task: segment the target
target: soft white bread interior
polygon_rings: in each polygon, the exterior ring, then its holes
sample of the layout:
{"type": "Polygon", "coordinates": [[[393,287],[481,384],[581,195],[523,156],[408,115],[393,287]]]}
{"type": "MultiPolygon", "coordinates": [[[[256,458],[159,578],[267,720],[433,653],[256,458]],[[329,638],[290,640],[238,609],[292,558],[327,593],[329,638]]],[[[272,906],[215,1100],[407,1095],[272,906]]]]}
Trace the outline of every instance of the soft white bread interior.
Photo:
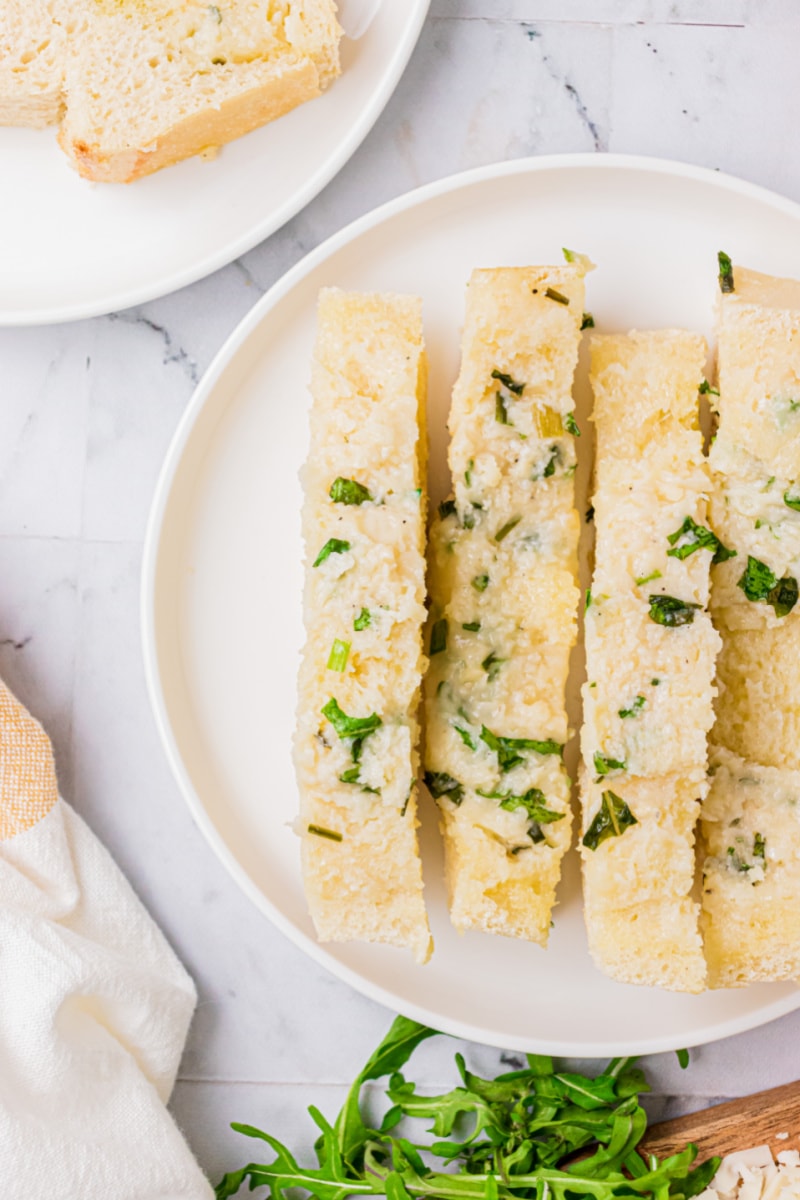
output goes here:
{"type": "Polygon", "coordinates": [[[67,36],[77,28],[78,21],[64,0],[4,0],[0,7],[0,125],[42,127],[59,122],[64,111],[64,76],[67,36]]]}
{"type": "Polygon", "coordinates": [[[431,659],[426,681],[426,782],[440,806],[451,919],[458,930],[480,930],[546,944],[562,859],[570,843],[570,787],[560,754],[569,734],[564,694],[570,653],[576,639],[578,518],[574,507],[575,433],[572,392],[584,303],[583,269],[570,265],[474,271],[469,282],[460,374],[454,388],[449,424],[452,437],[449,456],[455,496],[441,507],[430,534],[431,659]]]}
{"type": "Polygon", "coordinates": [[[424,541],[425,367],[420,300],[407,296],[347,293],[328,288],[320,294],[312,383],[311,442],[304,476],[303,530],[306,548],[305,643],[300,673],[295,758],[300,795],[300,833],[305,890],[316,931],[322,941],[366,940],[407,947],[421,963],[430,955],[431,939],[423,900],[421,866],[417,845],[418,705],[423,670],[422,629],[426,614],[424,541]]]}

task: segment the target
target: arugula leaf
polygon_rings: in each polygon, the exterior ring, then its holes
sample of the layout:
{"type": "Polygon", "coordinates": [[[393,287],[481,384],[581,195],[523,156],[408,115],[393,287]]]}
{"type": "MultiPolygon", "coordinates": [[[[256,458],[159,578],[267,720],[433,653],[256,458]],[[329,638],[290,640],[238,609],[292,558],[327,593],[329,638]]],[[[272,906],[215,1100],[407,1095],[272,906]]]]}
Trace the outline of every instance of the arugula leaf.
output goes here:
{"type": "Polygon", "coordinates": [[[343,553],[349,551],[351,547],[348,541],[334,538],[330,538],[321,549],[312,565],[315,568],[321,565],[331,554],[338,553],[343,553]]]}
{"type": "Polygon", "coordinates": [[[434,799],[437,800],[444,796],[456,806],[461,804],[463,797],[463,785],[454,778],[445,772],[430,772],[426,771],[424,777],[425,783],[434,799]]]}
{"type": "Polygon", "coordinates": [[[655,623],[668,627],[676,627],[693,623],[695,611],[701,608],[699,604],[680,600],[674,597],[662,594],[649,596],[649,616],[655,623]]]}
{"type": "Polygon", "coordinates": [[[678,530],[666,537],[672,548],[667,551],[667,555],[683,560],[699,549],[705,549],[712,552],[712,564],[718,564],[736,556],[737,552],[724,546],[712,531],[705,527],[697,524],[691,517],[687,516],[678,530]]]}
{"type": "Polygon", "coordinates": [[[737,584],[743,591],[748,600],[755,602],[763,601],[771,605],[778,619],[785,616],[794,608],[798,599],[798,586],[796,578],[786,575],[780,581],[766,564],[752,556],[748,556],[747,566],[737,584]]]}
{"type": "Polygon", "coordinates": [[[348,505],[360,505],[374,499],[368,489],[356,481],[341,477],[337,477],[331,486],[329,494],[332,501],[348,505]]]}
{"type": "Polygon", "coordinates": [[[603,791],[601,801],[601,806],[583,838],[582,844],[594,851],[609,838],[621,836],[629,828],[638,822],[623,799],[611,791],[603,791]]]}

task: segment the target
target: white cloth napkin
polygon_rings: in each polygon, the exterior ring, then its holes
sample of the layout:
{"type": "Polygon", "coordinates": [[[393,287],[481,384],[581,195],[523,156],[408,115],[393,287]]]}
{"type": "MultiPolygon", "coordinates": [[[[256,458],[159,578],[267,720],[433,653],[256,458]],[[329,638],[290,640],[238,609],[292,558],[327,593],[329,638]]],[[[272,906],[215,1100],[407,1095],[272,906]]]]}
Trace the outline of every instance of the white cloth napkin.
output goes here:
{"type": "Polygon", "coordinates": [[[196,999],[194,985],[105,849],[71,808],[59,799],[50,743],[40,728],[0,681],[0,1172],[2,1196],[18,1200],[211,1200],[213,1193],[166,1109],[196,999]]]}

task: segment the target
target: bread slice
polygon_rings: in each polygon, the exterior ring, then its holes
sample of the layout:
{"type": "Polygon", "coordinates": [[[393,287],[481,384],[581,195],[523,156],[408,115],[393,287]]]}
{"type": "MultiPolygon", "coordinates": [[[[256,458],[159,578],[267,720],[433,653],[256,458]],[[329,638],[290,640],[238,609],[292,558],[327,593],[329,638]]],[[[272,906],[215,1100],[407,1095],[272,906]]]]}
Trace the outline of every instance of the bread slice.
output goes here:
{"type": "Polygon", "coordinates": [[[572,389],[585,298],[582,267],[570,266],[476,270],[469,281],[461,367],[450,410],[450,463],[455,495],[442,505],[431,529],[431,663],[426,679],[426,780],[440,807],[451,918],[457,929],[493,932],[546,944],[561,864],[570,840],[569,782],[560,755],[569,734],[564,695],[570,652],[576,641],[578,517],[574,507],[575,452],[572,389]]]}
{"type": "Polygon", "coordinates": [[[757,981],[800,979],[800,770],[758,766],[720,747],[711,752],[713,776],[710,794],[704,804],[702,826],[706,855],[704,869],[703,918],[702,922],[710,982],[712,987],[734,987],[757,981]]]}
{"type": "Polygon", "coordinates": [[[322,291],[312,381],[311,443],[304,476],[303,530],[306,548],[305,645],[300,673],[295,756],[300,796],[300,824],[304,883],[312,917],[321,941],[366,940],[410,948],[417,962],[425,962],[431,950],[417,841],[418,703],[423,668],[422,629],[425,618],[425,575],[424,414],[426,371],[419,300],[414,297],[322,291]],[[347,718],[373,719],[360,730],[348,724],[347,718]]]}
{"type": "Polygon", "coordinates": [[[0,10],[0,125],[42,127],[56,123],[61,119],[64,107],[64,68],[66,53],[66,40],[75,20],[64,0],[3,0],[0,10]]]}
{"type": "Polygon", "coordinates": [[[797,601],[800,572],[800,282],[762,275],[736,266],[733,270],[733,289],[721,294],[718,315],[719,425],[709,456],[715,479],[710,513],[716,534],[738,554],[713,568],[712,609],[724,642],[718,665],[717,721],[712,732],[713,784],[701,816],[705,844],[703,925],[711,986],[740,986],[753,981],[800,978],[800,750],[800,690],[796,666],[800,640],[800,606],[797,601]]]}
{"type": "Polygon", "coordinates": [[[197,153],[211,151],[318,95],[339,72],[338,45],[340,34],[334,0],[286,0],[265,6],[262,0],[219,0],[214,4],[189,0],[177,8],[166,0],[138,0],[137,5],[121,5],[115,0],[77,0],[76,11],[87,16],[86,35],[69,40],[65,69],[67,107],[58,141],[82,176],[96,181],[128,182],[197,153]]]}
{"type": "Polygon", "coordinates": [[[705,975],[695,887],[695,834],[701,797],[708,791],[706,736],[713,720],[713,674],[720,641],[707,612],[712,549],[705,547],[709,477],[698,426],[699,396],[706,349],[701,337],[672,330],[592,338],[591,359],[597,438],[594,508],[596,564],[585,616],[587,681],[583,689],[582,850],[585,908],[590,950],[601,971],[623,981],[694,992],[703,990],[705,975]]]}

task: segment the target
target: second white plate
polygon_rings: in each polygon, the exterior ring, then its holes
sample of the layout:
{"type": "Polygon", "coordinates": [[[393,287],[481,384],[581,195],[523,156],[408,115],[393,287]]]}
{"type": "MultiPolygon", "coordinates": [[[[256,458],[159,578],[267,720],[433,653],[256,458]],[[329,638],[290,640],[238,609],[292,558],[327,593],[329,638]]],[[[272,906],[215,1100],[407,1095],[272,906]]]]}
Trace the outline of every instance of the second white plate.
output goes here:
{"type": "Polygon", "coordinates": [[[320,946],[314,936],[301,887],[298,845],[290,827],[297,806],[290,750],[301,625],[300,467],[306,452],[309,366],[315,331],[315,303],[320,286],[405,291],[423,295],[430,364],[431,471],[434,501],[446,492],[445,420],[458,359],[464,287],[472,267],[557,261],[563,244],[587,253],[599,266],[588,282],[589,305],[603,331],[681,325],[709,334],[716,286],[716,250],[724,248],[738,261],[775,273],[800,275],[800,207],[744,183],[703,170],[650,160],[576,156],[504,164],[438,183],[364,218],[309,256],[263,299],[221,351],[195,395],[167,458],[151,516],[143,581],[144,644],[153,705],[169,757],[196,819],[243,890],[303,949],[367,995],[448,1032],[514,1049],[586,1056],[658,1051],[706,1042],[765,1022],[800,1006],[800,989],[788,983],[687,997],[615,984],[595,971],[587,952],[574,854],[560,892],[550,949],[474,933],[460,938],[448,924],[435,811],[422,806],[424,871],[436,948],[432,963],[420,969],[403,952],[366,945],[320,946]]]}

